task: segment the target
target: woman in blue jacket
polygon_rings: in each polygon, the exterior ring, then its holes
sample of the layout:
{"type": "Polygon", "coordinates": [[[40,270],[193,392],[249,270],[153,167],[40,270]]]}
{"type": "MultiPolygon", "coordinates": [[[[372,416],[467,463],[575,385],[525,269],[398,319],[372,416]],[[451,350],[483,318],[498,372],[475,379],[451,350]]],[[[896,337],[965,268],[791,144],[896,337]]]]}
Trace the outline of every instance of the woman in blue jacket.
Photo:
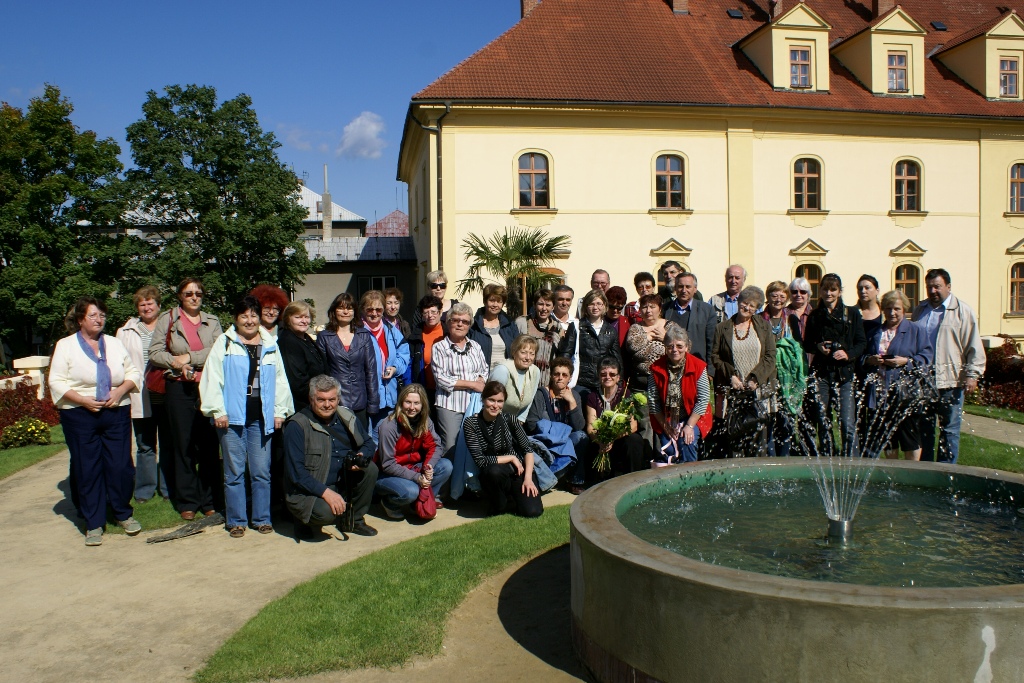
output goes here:
{"type": "Polygon", "coordinates": [[[247,295],[234,306],[234,325],[213,342],[200,383],[201,412],[212,419],[220,440],[223,462],[227,527],[232,537],[243,537],[247,523],[245,472],[249,470],[252,495],[252,525],[262,534],[272,533],[270,513],[270,487],[271,437],[293,411],[293,403],[282,359],[275,339],[260,324],[261,308],[257,299],[247,295]]]}
{"type": "Polygon", "coordinates": [[[488,368],[492,369],[506,359],[511,358],[511,344],[520,334],[518,327],[503,311],[507,298],[507,288],[501,285],[489,284],[484,287],[483,292],[484,306],[477,310],[474,321],[468,336],[479,344],[488,363],[488,368]]]}
{"type": "Polygon", "coordinates": [[[409,346],[398,327],[384,319],[385,298],[382,292],[377,290],[370,290],[361,297],[360,308],[364,328],[373,336],[376,365],[379,371],[377,375],[379,400],[378,412],[370,418],[370,431],[377,442],[377,424],[392,413],[396,406],[400,380],[408,370],[410,359],[409,346]]]}
{"type": "MultiPolygon", "coordinates": [[[[868,402],[869,416],[878,408],[877,394],[886,393],[891,383],[897,380],[904,369],[912,369],[932,365],[934,358],[934,351],[929,336],[924,328],[910,321],[906,316],[910,309],[910,301],[900,289],[885,293],[881,301],[881,307],[885,320],[881,327],[875,330],[868,344],[861,363],[870,371],[876,371],[880,376],[877,384],[868,384],[868,402]]],[[[897,458],[897,449],[902,449],[906,460],[921,460],[921,439],[918,429],[919,415],[913,414],[904,418],[885,447],[887,458],[897,458]]]]}
{"type": "Polygon", "coordinates": [[[380,404],[378,374],[374,338],[358,320],[354,298],[349,293],[341,293],[332,301],[326,329],[318,335],[316,345],[325,356],[330,374],[340,383],[340,404],[354,413],[365,428],[369,425],[366,417],[378,414],[380,404]]]}

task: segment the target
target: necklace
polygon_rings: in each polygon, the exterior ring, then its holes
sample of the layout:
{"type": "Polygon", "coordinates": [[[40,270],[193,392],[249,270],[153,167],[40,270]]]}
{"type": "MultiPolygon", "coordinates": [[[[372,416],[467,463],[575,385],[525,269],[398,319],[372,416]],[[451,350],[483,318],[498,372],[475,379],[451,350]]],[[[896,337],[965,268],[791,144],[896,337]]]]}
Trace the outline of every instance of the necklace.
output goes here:
{"type": "Polygon", "coordinates": [[[781,314],[778,318],[771,318],[769,320],[773,334],[777,337],[781,333],[783,326],[783,322],[784,318],[781,314]],[[777,319],[779,324],[774,323],[777,319]]]}
{"type": "Polygon", "coordinates": [[[256,360],[257,356],[258,349],[258,345],[250,344],[243,343],[243,346],[247,352],[251,359],[256,360]]]}
{"type": "Polygon", "coordinates": [[[746,330],[745,335],[741,337],[738,332],[738,326],[734,326],[734,336],[737,341],[744,341],[749,337],[752,325],[752,322],[748,321],[746,330]]]}

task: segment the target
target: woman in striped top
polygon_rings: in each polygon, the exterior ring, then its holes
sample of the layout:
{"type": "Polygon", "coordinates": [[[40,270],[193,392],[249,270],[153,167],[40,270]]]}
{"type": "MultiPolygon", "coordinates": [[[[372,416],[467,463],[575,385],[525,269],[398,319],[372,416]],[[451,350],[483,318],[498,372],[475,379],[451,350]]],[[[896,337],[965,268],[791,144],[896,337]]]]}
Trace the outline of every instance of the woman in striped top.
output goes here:
{"type": "Polygon", "coordinates": [[[463,427],[467,447],[479,469],[481,486],[489,501],[492,514],[502,514],[513,504],[517,514],[524,517],[539,517],[543,512],[543,504],[540,498],[537,475],[534,470],[534,455],[522,425],[516,417],[503,412],[507,389],[500,381],[488,381],[481,395],[483,408],[480,413],[465,420],[463,427]]]}

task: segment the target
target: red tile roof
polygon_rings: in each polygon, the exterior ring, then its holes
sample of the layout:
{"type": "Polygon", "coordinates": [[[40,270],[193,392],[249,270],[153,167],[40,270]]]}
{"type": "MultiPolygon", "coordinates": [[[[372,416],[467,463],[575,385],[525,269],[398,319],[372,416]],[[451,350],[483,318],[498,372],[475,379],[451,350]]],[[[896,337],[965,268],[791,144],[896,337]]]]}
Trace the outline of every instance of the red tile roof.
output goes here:
{"type": "Polygon", "coordinates": [[[1006,18],[1007,14],[1000,14],[965,32],[945,44],[938,52],[944,52],[960,45],[986,33],[1006,18]]]}
{"type": "Polygon", "coordinates": [[[366,237],[409,237],[409,222],[407,214],[399,210],[395,210],[379,220],[375,223],[366,227],[365,234],[366,237]]]}
{"type": "MultiPolygon", "coordinates": [[[[1024,103],[986,100],[935,59],[925,59],[925,97],[909,98],[874,95],[863,87],[835,58],[830,59],[830,93],[776,91],[734,44],[768,21],[767,0],[689,0],[690,15],[674,14],[666,0],[544,0],[525,18],[413,97],[413,103],[445,100],[664,104],[817,109],[900,114],[1024,117],[1024,103]],[[741,10],[743,19],[732,19],[725,12],[732,8],[741,10]]],[[[923,27],[940,20],[949,28],[944,32],[930,30],[924,40],[927,55],[944,42],[1000,17],[1001,0],[902,0],[901,7],[923,27]]],[[[833,44],[864,29],[874,21],[868,0],[811,0],[807,4],[833,27],[828,39],[833,44]]],[[[795,0],[783,0],[785,12],[795,0]]]]}

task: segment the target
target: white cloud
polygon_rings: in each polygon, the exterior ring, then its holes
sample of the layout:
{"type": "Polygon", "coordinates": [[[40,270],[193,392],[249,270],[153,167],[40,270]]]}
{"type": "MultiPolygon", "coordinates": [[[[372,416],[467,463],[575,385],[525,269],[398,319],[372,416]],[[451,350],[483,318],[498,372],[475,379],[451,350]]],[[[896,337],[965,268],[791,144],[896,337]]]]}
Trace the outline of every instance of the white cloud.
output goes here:
{"type": "Polygon", "coordinates": [[[303,151],[308,151],[312,149],[312,144],[309,139],[310,133],[301,126],[279,123],[277,129],[283,139],[285,145],[292,148],[303,151]]]}
{"type": "Polygon", "coordinates": [[[355,157],[367,159],[376,159],[380,157],[387,143],[380,137],[385,131],[384,119],[376,113],[365,111],[358,116],[345,126],[340,144],[336,151],[337,156],[355,157]]]}

